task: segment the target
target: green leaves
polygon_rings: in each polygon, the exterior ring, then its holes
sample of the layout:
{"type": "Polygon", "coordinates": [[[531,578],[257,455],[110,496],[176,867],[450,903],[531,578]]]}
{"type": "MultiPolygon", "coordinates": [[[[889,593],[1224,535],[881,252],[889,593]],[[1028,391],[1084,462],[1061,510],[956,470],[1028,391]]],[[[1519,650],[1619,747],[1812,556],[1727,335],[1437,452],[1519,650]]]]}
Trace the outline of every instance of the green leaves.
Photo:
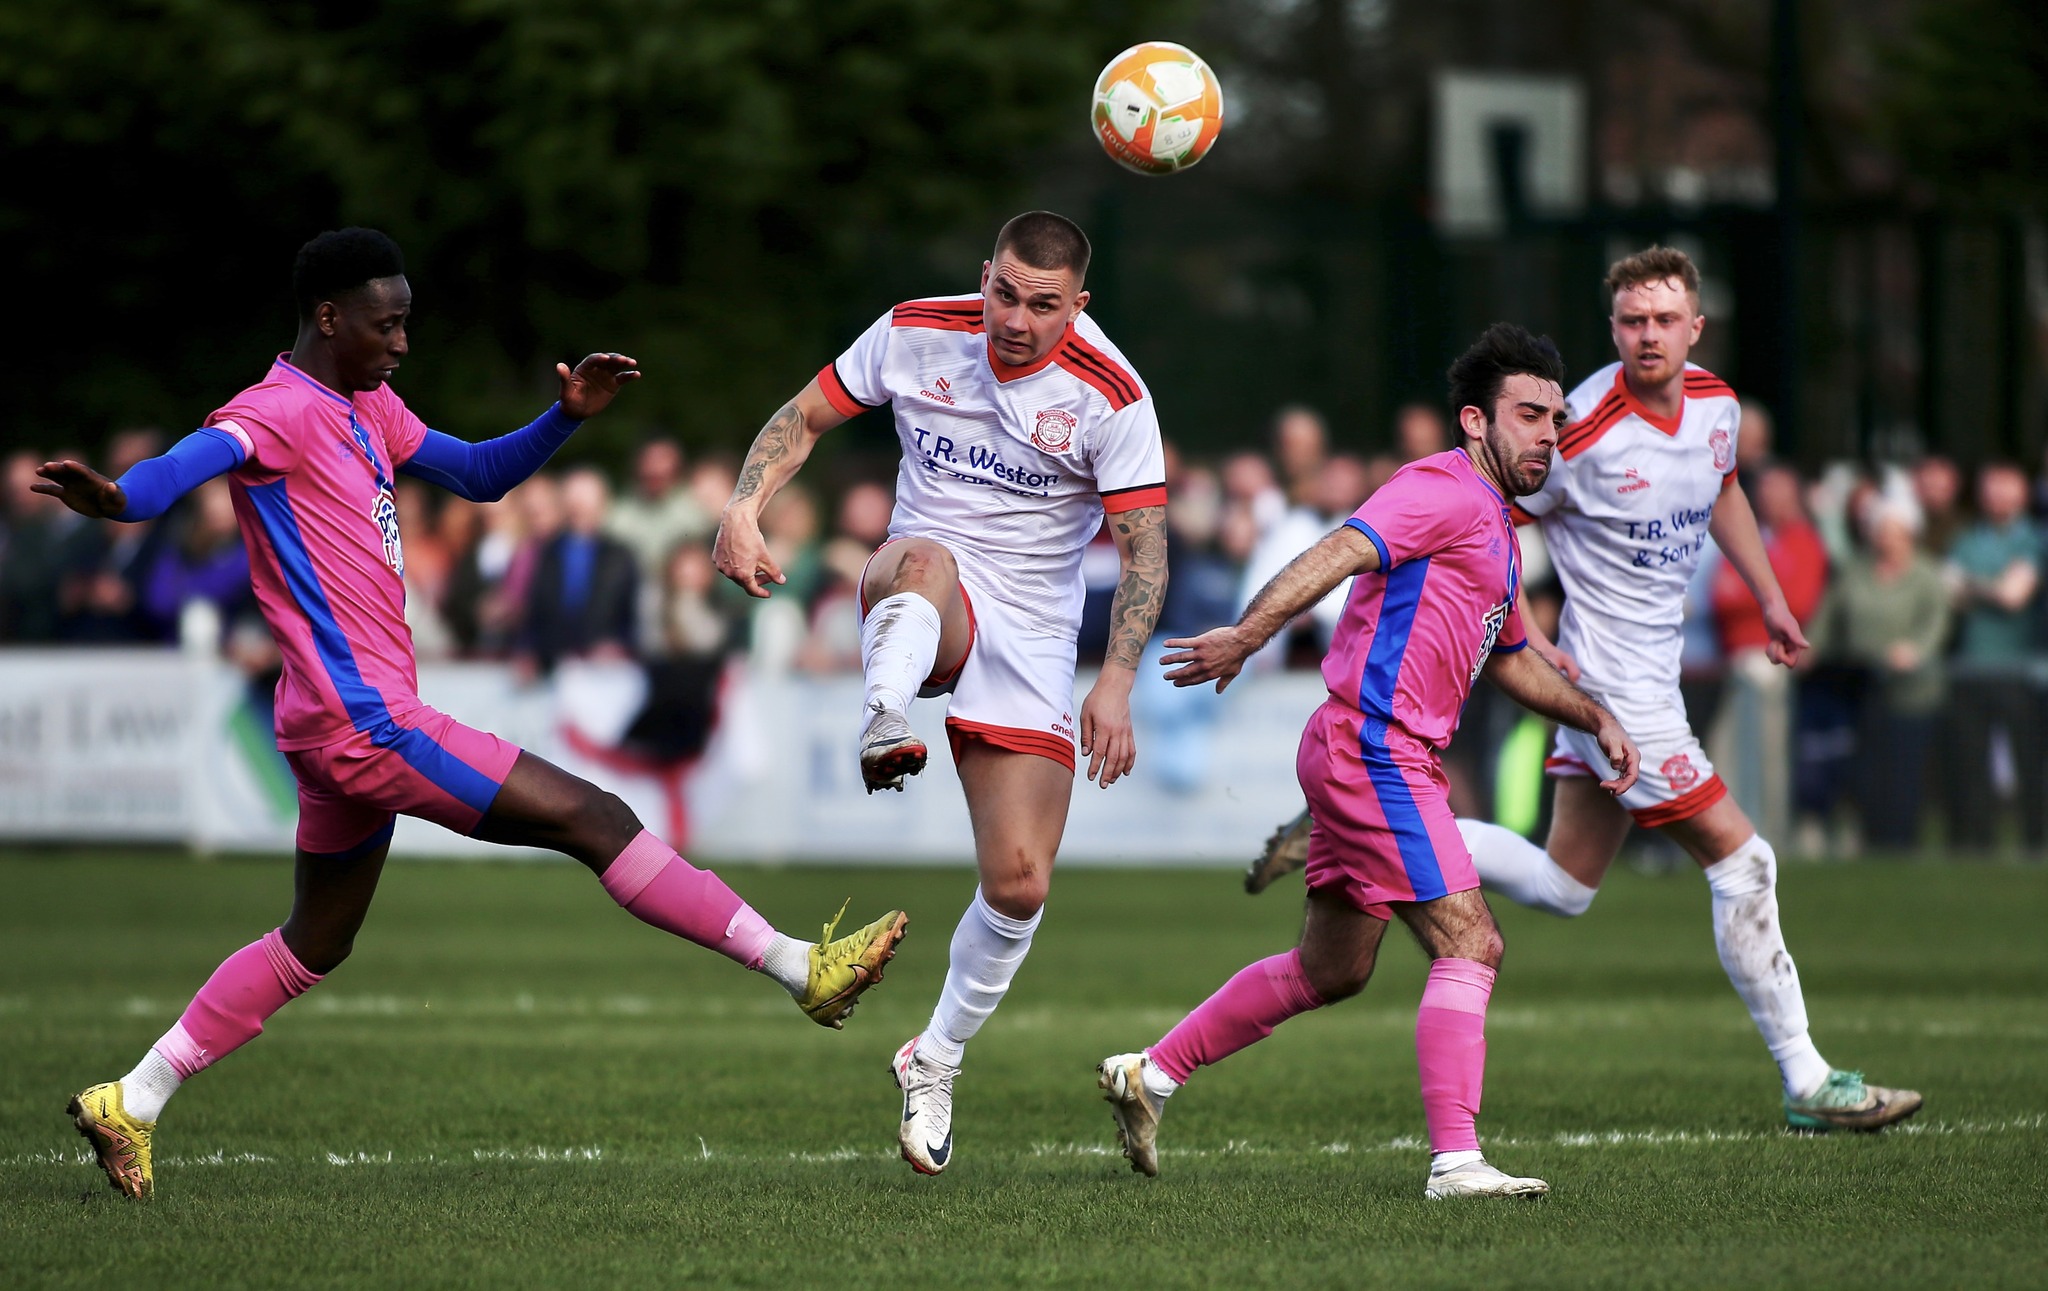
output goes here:
{"type": "Polygon", "coordinates": [[[1888,115],[1892,133],[1915,174],[1933,183],[1945,197],[1970,203],[2042,206],[2048,198],[2048,8],[2029,0],[1943,0],[1924,5],[1908,37],[1895,46],[1889,57],[1892,88],[1888,115]]]}
{"type": "MultiPolygon", "coordinates": [[[[880,248],[915,245],[923,234],[999,221],[1041,147],[1084,131],[1086,90],[1100,61],[1128,41],[1134,18],[1164,6],[1029,0],[998,7],[925,0],[577,0],[471,0],[449,5],[162,0],[0,13],[0,134],[17,179],[0,196],[0,226],[26,242],[30,290],[55,303],[51,326],[100,337],[102,357],[57,392],[9,390],[0,417],[147,417],[176,423],[203,415],[291,342],[286,277],[294,248],[319,229],[360,222],[385,228],[406,248],[420,315],[401,391],[432,423],[468,433],[503,430],[549,393],[552,362],[604,347],[634,351],[651,377],[607,417],[604,434],[621,443],[651,424],[735,446],[837,346],[839,329],[886,304],[871,268],[880,248]]],[[[949,268],[964,288],[978,265],[966,260],[949,268]]]]}

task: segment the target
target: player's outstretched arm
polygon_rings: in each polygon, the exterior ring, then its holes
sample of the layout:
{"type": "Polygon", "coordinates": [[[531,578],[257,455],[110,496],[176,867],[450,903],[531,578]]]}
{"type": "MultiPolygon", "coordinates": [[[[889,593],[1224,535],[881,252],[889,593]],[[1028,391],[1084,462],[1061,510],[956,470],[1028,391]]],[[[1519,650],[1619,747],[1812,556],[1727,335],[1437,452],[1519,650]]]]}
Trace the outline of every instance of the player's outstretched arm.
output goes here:
{"type": "Polygon", "coordinates": [[[768,598],[770,585],[787,581],[770,554],[759,528],[759,514],[769,499],[794,477],[822,434],[847,420],[828,401],[815,377],[795,397],[778,410],[757,435],[746,456],[733,495],[724,508],[714,546],[714,564],[718,570],[753,597],[768,598]]]}
{"type": "Polygon", "coordinates": [[[1599,782],[1613,795],[1624,793],[1635,783],[1639,767],[1639,751],[1607,709],[1565,678],[1556,668],[1532,649],[1493,653],[1486,666],[1485,675],[1498,688],[1526,709],[1593,735],[1615,771],[1613,778],[1599,782]]]}
{"type": "Polygon", "coordinates": [[[1087,777],[1106,788],[1135,766],[1135,741],[1128,700],[1144,650],[1160,613],[1167,584],[1167,543],[1164,506],[1150,506],[1117,513],[1107,519],[1121,560],[1121,573],[1110,611],[1110,634],[1103,667],[1081,710],[1080,749],[1090,760],[1087,777]]]}
{"type": "Polygon", "coordinates": [[[188,434],[163,455],[139,462],[116,481],[107,479],[84,464],[69,460],[45,463],[36,470],[41,479],[30,486],[32,491],[56,498],[73,511],[89,517],[135,522],[156,518],[197,485],[239,466],[245,457],[237,441],[225,432],[208,428],[188,434]]]}
{"type": "Polygon", "coordinates": [[[1299,614],[1318,602],[1346,578],[1379,569],[1379,551],[1364,533],[1347,524],[1333,531],[1287,565],[1258,592],[1235,625],[1213,629],[1196,637],[1168,639],[1166,645],[1179,651],[1162,657],[1164,666],[1183,665],[1165,676],[1179,688],[1216,681],[1218,694],[1236,677],[1246,660],[1299,614]]]}
{"type": "Polygon", "coordinates": [[[1771,661],[1791,668],[1809,645],[1770,565],[1766,548],[1754,512],[1740,483],[1731,481],[1716,501],[1708,531],[1726,559],[1749,586],[1761,609],[1771,639],[1766,652],[1771,661]]]}
{"type": "Polygon", "coordinates": [[[625,385],[641,378],[641,374],[633,358],[613,351],[588,355],[572,369],[565,363],[557,363],[556,370],[561,383],[560,405],[571,419],[581,422],[597,415],[605,409],[625,385]]]}
{"type": "Polygon", "coordinates": [[[430,429],[410,457],[398,467],[401,473],[433,483],[473,502],[494,502],[538,471],[587,419],[605,408],[624,385],[641,378],[636,359],[610,352],[589,355],[573,369],[559,362],[556,369],[562,383],[561,399],[530,424],[512,432],[474,444],[430,429]]]}

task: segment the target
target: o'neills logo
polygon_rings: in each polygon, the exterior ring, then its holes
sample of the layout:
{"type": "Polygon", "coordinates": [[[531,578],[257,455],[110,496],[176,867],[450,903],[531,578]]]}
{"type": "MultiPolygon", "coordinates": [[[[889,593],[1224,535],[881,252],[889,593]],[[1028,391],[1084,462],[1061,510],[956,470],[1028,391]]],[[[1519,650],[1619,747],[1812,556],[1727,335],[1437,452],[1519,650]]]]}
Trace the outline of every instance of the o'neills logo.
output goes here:
{"type": "Polygon", "coordinates": [[[1063,453],[1071,447],[1073,432],[1077,424],[1077,418],[1064,410],[1047,410],[1038,413],[1036,424],[1031,437],[1034,444],[1043,451],[1050,453],[1063,453]]]}
{"type": "Polygon", "coordinates": [[[950,381],[942,376],[934,383],[937,389],[920,389],[919,394],[928,399],[951,406],[956,404],[955,400],[950,394],[950,381]]]}
{"type": "Polygon", "coordinates": [[[1709,437],[1709,443],[1713,456],[1714,468],[1720,472],[1726,473],[1733,464],[1733,455],[1731,439],[1726,430],[1716,428],[1709,437]]]}

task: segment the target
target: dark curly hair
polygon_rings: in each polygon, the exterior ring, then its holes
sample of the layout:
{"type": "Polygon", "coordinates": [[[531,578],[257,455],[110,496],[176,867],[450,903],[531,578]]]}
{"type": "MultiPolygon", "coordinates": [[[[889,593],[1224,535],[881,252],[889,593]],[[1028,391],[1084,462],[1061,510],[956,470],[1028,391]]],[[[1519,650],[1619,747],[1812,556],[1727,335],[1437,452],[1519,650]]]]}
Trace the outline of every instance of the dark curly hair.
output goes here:
{"type": "Polygon", "coordinates": [[[1447,370],[1450,408],[1454,417],[1466,406],[1479,407],[1490,422],[1505,379],[1513,374],[1525,374],[1563,385],[1566,377],[1565,365],[1556,346],[1547,336],[1536,336],[1517,324],[1501,322],[1491,325],[1447,370]]]}
{"type": "Polygon", "coordinates": [[[320,303],[362,287],[374,279],[403,275],[405,271],[403,255],[396,243],[381,231],[363,227],[351,227],[324,232],[307,242],[297,253],[292,274],[292,287],[299,318],[308,319],[320,303]]]}

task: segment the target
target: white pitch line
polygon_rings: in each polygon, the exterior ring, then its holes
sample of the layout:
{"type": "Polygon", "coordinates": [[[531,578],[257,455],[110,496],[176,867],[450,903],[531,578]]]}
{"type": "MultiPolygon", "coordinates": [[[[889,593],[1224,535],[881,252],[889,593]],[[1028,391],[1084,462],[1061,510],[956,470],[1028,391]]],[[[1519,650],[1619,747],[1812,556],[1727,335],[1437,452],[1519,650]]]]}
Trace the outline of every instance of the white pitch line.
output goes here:
{"type": "MultiPolygon", "coordinates": [[[[233,1165],[315,1164],[339,1168],[396,1165],[466,1164],[493,1161],[569,1164],[620,1162],[639,1164],[692,1160],[742,1164],[841,1164],[858,1160],[896,1160],[896,1151],[850,1147],[789,1153],[730,1152],[713,1148],[700,1135],[698,1155],[671,1159],[623,1156],[599,1146],[514,1146],[405,1155],[390,1149],[326,1150],[300,1158],[219,1149],[195,1154],[158,1156],[157,1164],[174,1168],[233,1165]]],[[[1630,1146],[1685,1147],[1801,1140],[1806,1137],[1782,1130],[1661,1129],[1560,1132],[1549,1136],[1488,1137],[1487,1146],[1520,1149],[1630,1146]]],[[[1302,1157],[1424,1152],[1427,1144],[1419,1136],[1405,1135],[1364,1145],[1338,1141],[1317,1145],[1287,1146],[1232,1139],[1214,1148],[1162,1148],[1161,1155],[1178,1159],[1302,1157]]],[[[1915,1137],[1991,1137],[2048,1132],[2048,1112],[1995,1120],[1917,1121],[1886,1131],[1889,1135],[1915,1137]]],[[[0,1167],[85,1166],[94,1163],[90,1149],[52,1148],[0,1158],[0,1167]]],[[[1041,1142],[1034,1144],[1023,1154],[1035,1158],[1105,1158],[1119,1156],[1117,1148],[1105,1142],[1041,1142]]]]}
{"type": "MultiPolygon", "coordinates": [[[[329,992],[311,994],[293,1005],[293,1015],[326,1019],[419,1017],[424,1019],[493,1018],[647,1020],[683,1018],[738,1021],[786,1016],[789,1005],[779,993],[744,999],[619,994],[603,996],[549,997],[523,992],[507,996],[429,996],[329,992]]],[[[1494,1032],[1607,1032],[1682,1028],[1687,1032],[1750,1033],[1753,1024],[1730,1002],[1726,1009],[1699,1004],[1593,1004],[1494,1008],[1487,1018],[1494,1032]]],[[[1830,1029],[1857,1034],[2029,1042],[2048,1040],[2048,1023],[2036,1011],[2003,1009],[1994,1017],[1957,1019],[1944,1010],[1925,1016],[1874,1016],[1857,1011],[1838,1011],[1829,1017],[1830,1029]]],[[[1003,1014],[1003,1028],[1025,1034],[1069,1032],[1078,1025],[1104,1025],[1156,1033],[1179,1020],[1180,1013],[1158,1008],[1107,1008],[1068,1004],[1016,1010],[1003,1014]]],[[[1413,1007],[1349,1007],[1328,1019],[1352,1030],[1403,1031],[1413,1028],[1413,1007]]],[[[108,1003],[113,1014],[133,1018],[176,1017],[188,999],[131,995],[108,1003]]],[[[75,1014],[75,998],[0,996],[0,1015],[75,1014]]]]}

